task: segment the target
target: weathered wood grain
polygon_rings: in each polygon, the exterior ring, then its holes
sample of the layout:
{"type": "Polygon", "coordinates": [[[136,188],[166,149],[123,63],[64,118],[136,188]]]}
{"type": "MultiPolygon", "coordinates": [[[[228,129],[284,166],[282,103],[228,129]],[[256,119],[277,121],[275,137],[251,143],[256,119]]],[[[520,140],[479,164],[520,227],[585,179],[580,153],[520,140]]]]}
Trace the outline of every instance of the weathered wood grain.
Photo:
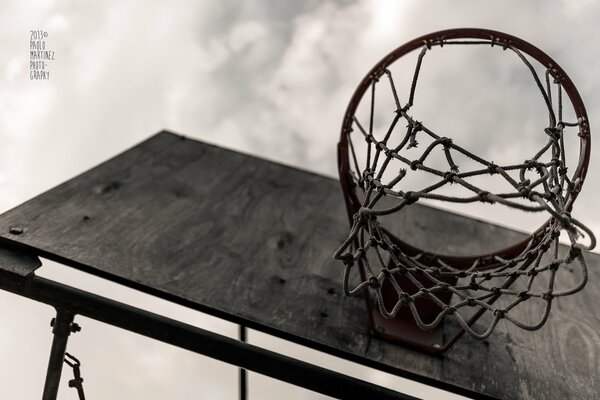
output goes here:
{"type": "MultiPolygon", "coordinates": [[[[600,390],[600,317],[594,304],[600,299],[600,256],[589,253],[590,283],[583,293],[556,301],[549,323],[539,332],[525,332],[503,323],[489,340],[480,343],[466,336],[443,356],[432,356],[381,341],[369,335],[363,299],[344,297],[341,291],[342,266],[331,259],[334,251],[347,234],[348,227],[338,182],[331,179],[162,132],[123,154],[47,192],[0,216],[0,232],[3,245],[19,244],[40,255],[187,306],[339,356],[406,377],[468,395],[510,398],[597,398],[600,390]],[[20,235],[9,234],[10,226],[24,229],[20,235]]],[[[433,247],[435,251],[455,251],[447,241],[435,239],[444,232],[454,232],[469,251],[486,250],[495,234],[508,243],[521,235],[502,228],[416,204],[396,222],[414,244],[433,247]]]]}

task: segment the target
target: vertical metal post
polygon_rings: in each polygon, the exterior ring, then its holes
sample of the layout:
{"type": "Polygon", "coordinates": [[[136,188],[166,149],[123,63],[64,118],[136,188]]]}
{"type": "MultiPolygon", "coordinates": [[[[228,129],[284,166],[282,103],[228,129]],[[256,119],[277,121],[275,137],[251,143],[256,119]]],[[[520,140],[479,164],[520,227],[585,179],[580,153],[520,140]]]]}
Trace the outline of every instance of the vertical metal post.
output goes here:
{"type": "MultiPolygon", "coordinates": [[[[239,389],[240,396],[240,400],[247,400],[247,371],[243,368],[239,368],[239,383],[240,391],[239,389]]],[[[247,339],[247,328],[243,325],[239,324],[239,337],[240,341],[246,343],[247,339]]]]}
{"type": "Polygon", "coordinates": [[[52,344],[46,378],[42,400],[56,400],[64,361],[65,354],[68,338],[73,328],[72,323],[75,315],[65,310],[57,309],[56,318],[52,320],[52,332],[54,336],[52,344]]]}

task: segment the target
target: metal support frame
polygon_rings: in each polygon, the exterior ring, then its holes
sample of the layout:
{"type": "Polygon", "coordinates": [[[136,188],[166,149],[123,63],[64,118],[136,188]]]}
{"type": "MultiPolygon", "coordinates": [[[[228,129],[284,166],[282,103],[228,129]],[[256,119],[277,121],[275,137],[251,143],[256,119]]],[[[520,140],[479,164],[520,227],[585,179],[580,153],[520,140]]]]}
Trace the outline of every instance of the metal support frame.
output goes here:
{"type": "MultiPolygon", "coordinates": [[[[61,327],[75,315],[81,315],[203,355],[335,398],[348,399],[416,399],[410,396],[280,354],[233,339],[103,297],[34,275],[26,277],[0,269],[0,288],[40,302],[54,306],[58,311],[55,327],[60,322],[61,327]]],[[[58,389],[57,380],[60,376],[67,336],[55,335],[56,347],[53,343],[49,367],[56,364],[57,370],[47,379],[48,397],[42,399],[55,399],[49,396],[58,389]],[[61,367],[57,367],[59,355],[61,367]]]]}
{"type": "MultiPolygon", "coordinates": [[[[239,368],[239,392],[240,400],[247,400],[247,371],[243,368],[239,368]]],[[[239,338],[242,343],[247,343],[247,330],[246,326],[239,324],[239,338]]]]}
{"type": "Polygon", "coordinates": [[[49,360],[45,384],[42,399],[45,400],[56,400],[60,382],[68,338],[72,330],[72,325],[75,315],[68,311],[61,309],[57,309],[56,318],[53,319],[51,325],[52,326],[53,340],[49,360]]]}

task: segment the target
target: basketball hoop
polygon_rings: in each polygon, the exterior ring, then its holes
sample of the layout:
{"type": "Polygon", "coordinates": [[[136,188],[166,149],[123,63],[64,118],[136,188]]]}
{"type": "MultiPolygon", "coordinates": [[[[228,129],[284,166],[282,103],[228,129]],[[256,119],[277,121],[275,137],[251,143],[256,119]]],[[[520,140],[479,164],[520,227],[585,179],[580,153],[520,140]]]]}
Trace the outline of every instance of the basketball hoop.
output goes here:
{"type": "Polygon", "coordinates": [[[504,319],[525,330],[537,330],[547,321],[553,298],[580,292],[587,282],[587,267],[581,250],[591,250],[595,245],[594,234],[571,214],[574,202],[580,191],[587,172],[590,153],[590,129],[586,111],[577,89],[562,68],[541,50],[522,40],[503,33],[481,29],[452,29],[422,36],[398,48],[382,59],[362,80],[351,99],[344,117],[338,149],[338,164],[341,184],[351,228],[348,238],[334,255],[345,264],[344,291],[349,296],[366,294],[371,326],[375,334],[389,340],[401,342],[432,352],[444,352],[465,332],[478,340],[489,337],[499,322],[504,319]],[[526,160],[500,166],[471,152],[451,139],[438,134],[411,114],[420,70],[425,55],[438,46],[489,46],[516,56],[529,71],[548,110],[548,125],[539,129],[548,137],[543,147],[526,160]],[[404,212],[420,199],[466,204],[480,202],[501,205],[526,212],[546,213],[550,219],[527,238],[493,252],[468,256],[455,254],[437,254],[427,249],[421,249],[394,235],[378,218],[404,212]],[[405,101],[401,101],[389,67],[400,58],[420,48],[410,91],[405,101]],[[395,106],[387,128],[378,134],[373,127],[376,87],[383,84],[390,86],[395,106]],[[513,317],[511,310],[532,298],[545,303],[539,320],[532,322],[520,321],[513,317]],[[569,131],[576,131],[579,138],[579,159],[572,175],[567,174],[564,138],[569,131]],[[437,179],[436,183],[418,190],[407,190],[401,186],[408,169],[429,174],[437,179]],[[513,189],[507,193],[491,193],[472,183],[472,178],[490,175],[502,178],[513,189]],[[569,288],[555,288],[556,272],[567,267],[578,269],[580,280],[569,288]],[[437,148],[443,151],[447,166],[441,169],[428,165],[431,153],[437,148]],[[576,121],[563,121],[563,90],[567,95],[575,114],[576,121]],[[361,122],[355,113],[364,97],[370,106],[369,120],[361,122]],[[419,158],[407,158],[406,150],[416,147],[421,137],[428,142],[419,158]],[[453,196],[439,192],[448,185],[461,185],[469,195],[453,196]],[[464,172],[453,161],[458,155],[466,157],[478,166],[464,172]],[[360,163],[355,144],[358,139],[365,141],[367,149],[364,164],[360,163]],[[443,328],[445,317],[453,317],[459,326],[450,336],[443,328]],[[563,254],[559,251],[559,235],[565,231],[569,239],[569,250],[563,254]],[[491,319],[484,329],[477,329],[472,325],[486,313],[491,319]],[[538,75],[532,62],[536,62],[545,68],[545,83],[538,75]],[[389,179],[384,179],[394,163],[403,167],[389,179]],[[383,198],[393,199],[396,203],[390,207],[381,207],[383,198]],[[388,143],[394,135],[401,135],[399,144],[392,146],[388,143]],[[534,289],[536,280],[544,281],[544,290],[534,289]],[[506,306],[494,306],[498,299],[507,300],[506,306]],[[510,289],[516,281],[523,283],[524,287],[510,289]],[[406,129],[399,129],[401,120],[406,123],[406,129]],[[578,241],[587,236],[587,246],[578,241]]]}

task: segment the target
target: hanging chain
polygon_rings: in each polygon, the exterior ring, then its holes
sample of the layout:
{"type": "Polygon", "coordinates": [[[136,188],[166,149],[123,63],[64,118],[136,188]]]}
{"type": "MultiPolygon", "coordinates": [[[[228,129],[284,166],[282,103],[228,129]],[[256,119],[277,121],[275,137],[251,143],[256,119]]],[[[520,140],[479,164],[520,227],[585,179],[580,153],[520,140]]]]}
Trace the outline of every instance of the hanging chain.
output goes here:
{"type": "Polygon", "coordinates": [[[80,400],[85,400],[85,397],[82,382],[83,384],[83,378],[81,377],[80,368],[81,364],[79,360],[70,354],[65,352],[64,362],[72,368],[73,372],[74,378],[69,381],[68,386],[76,389],[80,400]]]}

